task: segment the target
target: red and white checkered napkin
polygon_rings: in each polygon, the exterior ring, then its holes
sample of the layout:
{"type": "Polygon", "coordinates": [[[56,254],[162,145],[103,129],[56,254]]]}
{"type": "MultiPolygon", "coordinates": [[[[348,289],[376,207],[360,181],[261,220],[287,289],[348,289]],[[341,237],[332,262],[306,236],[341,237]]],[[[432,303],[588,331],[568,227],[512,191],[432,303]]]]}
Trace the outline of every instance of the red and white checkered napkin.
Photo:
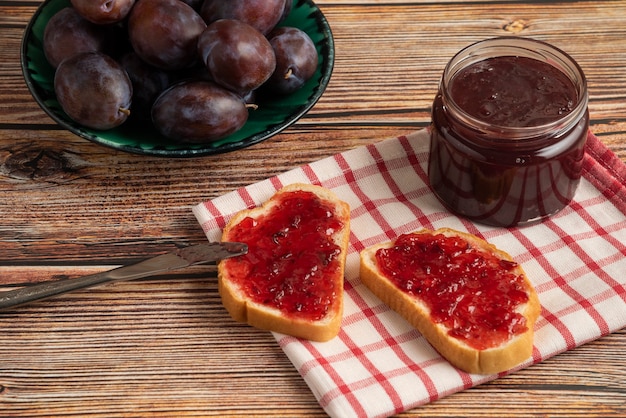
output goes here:
{"type": "Polygon", "coordinates": [[[572,204],[546,222],[529,227],[508,229],[482,226],[454,216],[445,210],[427,187],[428,133],[423,130],[404,137],[391,139],[345,152],[296,169],[196,206],[193,211],[210,240],[219,240],[222,228],[233,213],[259,204],[267,199],[281,186],[295,182],[309,182],[330,188],[351,206],[351,237],[346,269],[344,318],[341,333],[328,343],[315,343],[277,334],[277,341],[309,386],[326,412],[333,417],[385,417],[499,377],[467,374],[454,368],[437,354],[417,331],[369,292],[359,279],[359,251],[372,244],[391,239],[402,233],[424,228],[450,227],[479,235],[512,255],[523,267],[536,288],[543,309],[537,323],[533,357],[519,367],[525,367],[620,329],[626,325],[626,166],[590,133],[584,165],[584,178],[572,204]]]}

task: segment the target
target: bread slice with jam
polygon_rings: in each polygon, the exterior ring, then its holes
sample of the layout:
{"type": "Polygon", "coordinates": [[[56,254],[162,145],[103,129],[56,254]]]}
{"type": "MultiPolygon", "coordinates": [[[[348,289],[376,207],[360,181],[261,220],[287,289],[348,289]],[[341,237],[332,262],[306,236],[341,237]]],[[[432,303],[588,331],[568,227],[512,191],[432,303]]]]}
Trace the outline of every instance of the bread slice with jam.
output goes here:
{"type": "Polygon", "coordinates": [[[218,286],[223,305],[234,319],[255,327],[314,341],[328,341],[339,333],[343,312],[343,295],[344,273],[350,226],[350,214],[349,205],[341,200],[328,189],[318,186],[297,183],[283,187],[261,206],[239,212],[232,217],[223,231],[222,240],[244,242],[248,245],[248,254],[221,261],[218,266],[218,286]]]}
{"type": "Polygon", "coordinates": [[[469,373],[482,374],[494,374],[513,368],[532,356],[534,325],[540,313],[540,305],[535,291],[522,268],[510,255],[474,235],[446,228],[433,231],[423,230],[401,235],[397,239],[365,248],[360,255],[360,276],[365,285],[381,300],[419,330],[434,348],[453,365],[469,373]]]}

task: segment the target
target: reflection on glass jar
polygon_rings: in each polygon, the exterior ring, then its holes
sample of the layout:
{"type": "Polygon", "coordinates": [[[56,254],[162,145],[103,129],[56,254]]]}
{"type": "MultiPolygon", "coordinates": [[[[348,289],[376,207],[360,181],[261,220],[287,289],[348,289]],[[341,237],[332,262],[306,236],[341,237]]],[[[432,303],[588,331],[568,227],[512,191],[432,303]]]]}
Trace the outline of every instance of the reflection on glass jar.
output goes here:
{"type": "Polygon", "coordinates": [[[522,225],[539,221],[558,212],[572,200],[580,179],[589,119],[587,107],[588,102],[586,80],[580,67],[565,53],[543,42],[513,37],[505,37],[480,42],[461,51],[447,65],[432,110],[431,145],[428,171],[431,187],[439,199],[453,212],[479,222],[500,226],[522,225]]]}

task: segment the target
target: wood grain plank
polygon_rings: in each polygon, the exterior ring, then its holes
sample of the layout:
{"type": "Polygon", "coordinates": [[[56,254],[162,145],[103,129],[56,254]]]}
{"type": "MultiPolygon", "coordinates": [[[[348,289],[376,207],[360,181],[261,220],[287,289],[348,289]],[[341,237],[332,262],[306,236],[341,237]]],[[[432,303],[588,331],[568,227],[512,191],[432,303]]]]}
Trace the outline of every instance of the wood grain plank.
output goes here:
{"type": "MultiPolygon", "coordinates": [[[[0,290],[33,282],[89,274],[205,239],[190,211],[192,205],[298,166],[350,149],[428,126],[430,107],[442,69],[453,54],[471,42],[498,35],[527,36],[551,42],[572,54],[587,73],[591,95],[590,108],[593,132],[626,162],[626,1],[562,1],[558,2],[350,0],[343,1],[317,0],[334,30],[337,58],[331,84],[317,105],[295,125],[270,140],[235,153],[189,160],[172,160],[128,154],[95,145],[60,129],[32,100],[20,72],[19,53],[23,30],[40,0],[25,0],[0,3],[0,190],[0,290]]],[[[233,322],[221,305],[213,271],[194,269],[159,278],[111,285],[72,293],[0,314],[0,414],[18,417],[84,416],[103,417],[240,416],[325,416],[312,394],[270,334],[233,322]]],[[[623,354],[626,343],[626,329],[607,336],[516,373],[401,414],[426,417],[626,416],[626,384],[623,354]]]]}

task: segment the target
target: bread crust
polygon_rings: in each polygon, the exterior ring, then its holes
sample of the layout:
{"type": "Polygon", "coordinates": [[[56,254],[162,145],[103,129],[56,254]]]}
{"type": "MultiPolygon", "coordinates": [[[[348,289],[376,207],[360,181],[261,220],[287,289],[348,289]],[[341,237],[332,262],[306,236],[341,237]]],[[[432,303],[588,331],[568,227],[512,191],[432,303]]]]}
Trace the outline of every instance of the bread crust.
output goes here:
{"type": "MultiPolygon", "coordinates": [[[[365,285],[382,301],[404,318],[422,334],[437,351],[453,365],[469,373],[482,374],[493,374],[503,372],[517,366],[532,355],[534,326],[540,312],[540,305],[536,292],[519,263],[515,269],[515,273],[523,278],[526,285],[528,301],[517,309],[527,320],[527,331],[512,338],[496,347],[482,350],[475,349],[464,342],[449,335],[447,326],[431,321],[429,310],[425,304],[417,298],[401,290],[381,273],[376,263],[375,254],[378,249],[392,247],[394,240],[365,248],[360,255],[360,276],[365,285]]],[[[434,231],[428,230],[417,231],[416,233],[435,234],[441,233],[447,236],[457,236],[466,240],[471,246],[485,250],[504,260],[513,261],[511,256],[487,242],[473,235],[448,228],[442,228],[434,231]]]]}
{"type": "Polygon", "coordinates": [[[341,200],[328,189],[318,186],[301,183],[295,183],[286,186],[277,191],[272,197],[260,206],[252,209],[241,211],[234,215],[223,230],[222,241],[232,240],[230,234],[233,228],[247,217],[256,218],[267,213],[280,199],[281,195],[294,191],[307,191],[313,193],[324,201],[332,204],[334,208],[334,215],[342,221],[343,227],[332,235],[334,243],[340,247],[341,252],[338,258],[339,266],[333,278],[335,297],[325,317],[314,321],[286,315],[277,308],[250,300],[231,277],[231,273],[228,267],[230,260],[224,260],[218,264],[218,289],[224,306],[235,321],[243,322],[255,327],[314,341],[327,341],[335,337],[340,329],[343,312],[343,289],[345,265],[349,239],[350,221],[350,212],[349,205],[341,200]]]}

